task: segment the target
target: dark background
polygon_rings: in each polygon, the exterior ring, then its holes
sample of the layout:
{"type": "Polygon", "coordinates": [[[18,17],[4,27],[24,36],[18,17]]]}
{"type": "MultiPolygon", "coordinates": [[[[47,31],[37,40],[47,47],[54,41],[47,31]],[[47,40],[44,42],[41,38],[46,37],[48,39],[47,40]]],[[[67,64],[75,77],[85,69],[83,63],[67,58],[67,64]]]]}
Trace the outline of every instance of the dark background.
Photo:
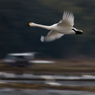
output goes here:
{"type": "Polygon", "coordinates": [[[94,58],[95,54],[95,0],[0,0],[0,58],[3,58],[7,53],[26,52],[32,52],[37,51],[35,52],[40,52],[46,56],[48,58],[77,58],[90,57],[94,58]],[[64,11],[69,11],[73,13],[75,17],[75,23],[74,27],[75,27],[84,31],[84,34],[82,35],[66,35],[59,39],[52,42],[43,42],[43,44],[40,40],[40,36],[43,35],[45,36],[49,31],[44,29],[32,27],[27,27],[26,24],[30,22],[33,22],[46,25],[51,25],[60,21],[62,17],[64,11]]]}

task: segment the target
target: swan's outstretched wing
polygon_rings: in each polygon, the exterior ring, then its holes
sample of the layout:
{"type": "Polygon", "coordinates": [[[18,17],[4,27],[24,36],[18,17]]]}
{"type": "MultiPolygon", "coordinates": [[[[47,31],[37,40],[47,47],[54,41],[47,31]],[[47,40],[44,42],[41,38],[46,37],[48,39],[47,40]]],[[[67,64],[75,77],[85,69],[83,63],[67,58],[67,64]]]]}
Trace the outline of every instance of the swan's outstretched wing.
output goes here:
{"type": "Polygon", "coordinates": [[[58,25],[68,27],[72,27],[74,24],[74,15],[72,13],[68,12],[64,12],[62,19],[58,24],[58,25]]]}
{"type": "Polygon", "coordinates": [[[42,42],[46,42],[53,41],[53,40],[61,38],[64,34],[59,33],[55,31],[51,30],[47,35],[46,37],[42,36],[41,35],[41,40],[42,42]]]}

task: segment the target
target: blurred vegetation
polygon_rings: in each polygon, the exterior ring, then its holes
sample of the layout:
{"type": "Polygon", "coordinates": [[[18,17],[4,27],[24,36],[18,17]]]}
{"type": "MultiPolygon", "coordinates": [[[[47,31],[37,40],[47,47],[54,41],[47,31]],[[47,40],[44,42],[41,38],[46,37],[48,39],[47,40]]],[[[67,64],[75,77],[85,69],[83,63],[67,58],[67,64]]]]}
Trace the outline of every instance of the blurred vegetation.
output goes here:
{"type": "Polygon", "coordinates": [[[47,88],[45,89],[49,88],[47,89],[51,88],[49,89],[62,90],[71,90],[84,91],[95,91],[95,87],[93,86],[63,86],[65,85],[61,86],[56,86],[45,84],[33,84],[19,83],[11,83],[9,84],[0,84],[0,87],[3,88],[8,88],[6,87],[10,88],[14,88],[18,90],[23,89],[37,89],[35,90],[40,89],[38,90],[45,88],[43,89],[47,88]]]}
{"type": "Polygon", "coordinates": [[[10,88],[14,88],[18,90],[19,88],[19,90],[22,89],[37,89],[35,90],[39,89],[39,90],[44,88],[48,89],[47,88],[49,89],[50,87],[50,89],[61,90],[71,90],[84,91],[95,91],[95,87],[93,86],[63,86],[65,85],[61,86],[56,86],[45,84],[33,84],[19,83],[11,83],[9,84],[0,84],[0,87],[3,88],[8,88],[6,87],[10,88]]]}
{"type": "Polygon", "coordinates": [[[14,73],[13,72],[18,74],[29,73],[37,74],[38,76],[38,74],[41,75],[41,74],[45,75],[49,74],[58,75],[85,75],[83,74],[88,75],[86,74],[90,75],[89,74],[93,75],[94,74],[95,76],[95,60],[91,61],[93,60],[86,60],[88,61],[84,60],[74,60],[70,59],[72,60],[60,60],[62,61],[58,60],[54,60],[56,61],[56,63],[46,64],[41,63],[39,64],[40,63],[33,64],[32,62],[30,66],[26,68],[27,67],[12,67],[7,64],[5,64],[2,62],[0,62],[0,72],[10,72],[14,73]]]}
{"type": "Polygon", "coordinates": [[[29,52],[36,51],[41,52],[45,54],[49,57],[56,58],[76,57],[86,56],[90,57],[94,57],[95,55],[95,44],[94,46],[95,36],[95,0],[0,0],[0,27],[1,25],[0,30],[0,58],[2,58],[6,55],[5,54],[12,52],[29,52]],[[51,25],[59,21],[62,17],[62,15],[64,11],[69,11],[74,13],[75,19],[75,27],[84,31],[84,34],[80,36],[76,35],[66,35],[60,39],[53,41],[54,42],[44,43],[40,42],[40,37],[41,35],[45,35],[49,32],[47,30],[39,28],[35,28],[27,27],[26,24],[32,21],[38,23],[47,25],[51,25]]]}

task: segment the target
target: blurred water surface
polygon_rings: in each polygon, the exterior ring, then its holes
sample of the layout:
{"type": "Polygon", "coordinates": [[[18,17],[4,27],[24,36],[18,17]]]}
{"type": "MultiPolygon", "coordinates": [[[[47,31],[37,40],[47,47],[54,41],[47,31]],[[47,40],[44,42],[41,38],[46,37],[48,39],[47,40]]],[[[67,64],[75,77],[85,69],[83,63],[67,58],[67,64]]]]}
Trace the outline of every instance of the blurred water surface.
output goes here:
{"type": "Polygon", "coordinates": [[[95,95],[95,93],[93,92],[82,91],[78,91],[64,90],[32,90],[28,89],[24,90],[23,89],[19,90],[7,88],[3,88],[5,89],[0,89],[0,95],[95,95]]]}

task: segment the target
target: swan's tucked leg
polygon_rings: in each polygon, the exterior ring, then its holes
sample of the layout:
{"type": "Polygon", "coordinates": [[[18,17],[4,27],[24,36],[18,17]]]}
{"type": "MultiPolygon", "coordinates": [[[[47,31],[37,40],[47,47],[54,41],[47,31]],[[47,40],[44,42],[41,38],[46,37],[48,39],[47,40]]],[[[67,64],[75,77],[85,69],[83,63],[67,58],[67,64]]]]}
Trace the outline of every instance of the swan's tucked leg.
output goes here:
{"type": "Polygon", "coordinates": [[[42,42],[46,42],[53,41],[53,40],[61,38],[64,34],[59,33],[55,31],[51,30],[47,35],[46,37],[42,36],[41,35],[41,40],[42,42]]]}

